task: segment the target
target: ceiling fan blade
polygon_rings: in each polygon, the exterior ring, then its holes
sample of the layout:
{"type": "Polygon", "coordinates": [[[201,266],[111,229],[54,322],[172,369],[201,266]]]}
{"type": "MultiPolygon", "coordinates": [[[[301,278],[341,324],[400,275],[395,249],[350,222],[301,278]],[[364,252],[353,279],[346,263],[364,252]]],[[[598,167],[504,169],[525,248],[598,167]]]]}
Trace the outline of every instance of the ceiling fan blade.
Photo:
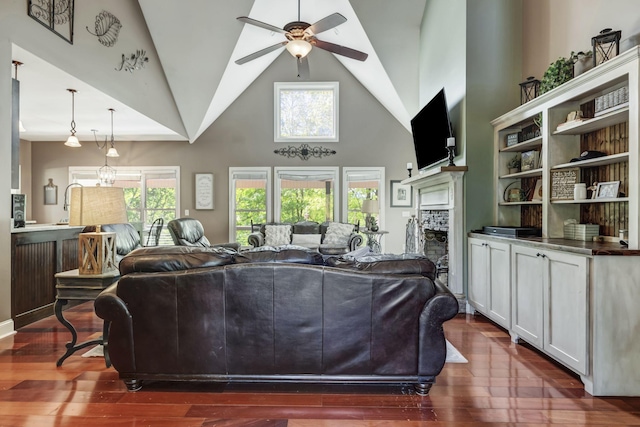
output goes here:
{"type": "Polygon", "coordinates": [[[237,18],[239,21],[259,27],[267,30],[284,34],[288,34],[286,33],[288,32],[281,28],[279,28],[270,24],[265,23],[245,16],[242,16],[237,18]]]}
{"type": "Polygon", "coordinates": [[[347,21],[345,17],[339,13],[334,13],[318,21],[307,28],[305,32],[310,35],[314,35],[330,29],[335,27],[347,21]]]}
{"type": "Polygon", "coordinates": [[[283,41],[276,44],[260,50],[246,56],[235,61],[236,64],[241,65],[245,63],[258,58],[264,55],[276,50],[281,47],[286,45],[289,41],[283,41]]]}
{"type": "Polygon", "coordinates": [[[324,41],[315,38],[310,42],[317,47],[328,51],[337,54],[361,61],[365,61],[369,55],[365,53],[354,49],[324,41]]]}
{"type": "Polygon", "coordinates": [[[309,65],[307,56],[304,57],[299,59],[297,59],[297,68],[298,74],[297,76],[299,80],[309,80],[310,76],[309,65]]]}

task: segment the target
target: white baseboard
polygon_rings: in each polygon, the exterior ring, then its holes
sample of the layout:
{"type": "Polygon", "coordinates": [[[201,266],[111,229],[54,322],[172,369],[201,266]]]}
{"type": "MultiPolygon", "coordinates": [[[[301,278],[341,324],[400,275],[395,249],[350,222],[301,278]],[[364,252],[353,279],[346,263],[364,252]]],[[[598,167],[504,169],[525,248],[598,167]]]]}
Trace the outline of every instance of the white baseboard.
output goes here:
{"type": "Polygon", "coordinates": [[[14,327],[14,323],[12,319],[10,319],[0,323],[0,339],[10,336],[16,333],[14,327]]]}

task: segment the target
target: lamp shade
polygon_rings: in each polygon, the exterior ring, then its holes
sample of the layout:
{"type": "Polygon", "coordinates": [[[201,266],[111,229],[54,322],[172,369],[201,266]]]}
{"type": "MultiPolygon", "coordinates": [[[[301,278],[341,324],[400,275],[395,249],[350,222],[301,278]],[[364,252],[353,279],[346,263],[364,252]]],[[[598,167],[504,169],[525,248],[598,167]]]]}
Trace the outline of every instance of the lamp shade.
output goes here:
{"type": "Polygon", "coordinates": [[[75,135],[70,135],[67,140],[64,144],[64,145],[69,147],[76,148],[81,147],[81,145],[78,139],[75,135]]]}
{"type": "Polygon", "coordinates": [[[76,187],[71,189],[69,225],[76,226],[99,225],[105,224],[124,223],[128,222],[123,188],[114,187],[76,187]]]}
{"type": "Polygon", "coordinates": [[[369,214],[374,213],[378,213],[379,209],[379,205],[378,200],[372,200],[368,199],[363,201],[362,210],[363,213],[367,213],[369,214]]]}

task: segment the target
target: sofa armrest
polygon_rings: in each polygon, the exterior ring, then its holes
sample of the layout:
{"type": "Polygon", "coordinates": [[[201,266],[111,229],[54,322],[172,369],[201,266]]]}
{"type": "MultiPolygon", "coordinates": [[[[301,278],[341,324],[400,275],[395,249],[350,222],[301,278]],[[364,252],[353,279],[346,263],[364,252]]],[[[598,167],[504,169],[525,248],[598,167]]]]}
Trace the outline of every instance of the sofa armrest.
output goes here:
{"type": "Polygon", "coordinates": [[[109,337],[107,337],[108,349],[113,349],[109,354],[112,364],[120,372],[135,372],[135,359],[134,352],[132,318],[124,301],[117,296],[118,281],[101,292],[96,299],[94,303],[94,308],[96,315],[106,321],[110,322],[109,331],[109,337]],[[117,337],[117,341],[111,341],[112,336],[117,337]]]}
{"type": "Polygon", "coordinates": [[[264,245],[264,236],[262,233],[258,232],[253,232],[255,233],[251,233],[248,237],[248,244],[254,247],[259,247],[264,245]]]}
{"type": "Polygon", "coordinates": [[[363,240],[362,235],[361,235],[357,233],[352,233],[349,238],[348,241],[348,246],[349,252],[355,250],[362,244],[363,240]]]}
{"type": "Polygon", "coordinates": [[[456,316],[458,312],[459,307],[457,299],[445,285],[437,279],[434,282],[436,293],[425,304],[420,316],[419,357],[419,375],[429,378],[437,376],[444,366],[446,358],[446,344],[443,327],[444,322],[456,316]]]}

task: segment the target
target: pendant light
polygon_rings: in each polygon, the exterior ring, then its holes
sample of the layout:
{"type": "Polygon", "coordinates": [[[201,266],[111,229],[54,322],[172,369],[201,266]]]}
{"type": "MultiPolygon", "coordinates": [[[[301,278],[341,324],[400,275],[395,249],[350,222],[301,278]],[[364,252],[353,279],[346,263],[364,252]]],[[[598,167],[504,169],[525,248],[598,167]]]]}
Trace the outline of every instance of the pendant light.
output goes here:
{"type": "Polygon", "coordinates": [[[66,89],[71,93],[72,97],[72,111],[71,130],[71,134],[67,140],[63,145],[70,147],[75,148],[82,147],[78,139],[75,135],[76,131],[75,126],[76,126],[74,117],[75,117],[74,95],[77,91],[74,89],[66,89]]]}
{"type": "Polygon", "coordinates": [[[117,151],[115,147],[115,144],[113,130],[113,113],[116,111],[112,108],[108,108],[111,114],[111,132],[110,147],[107,152],[106,155],[108,157],[119,157],[119,153],[117,151]]]}

